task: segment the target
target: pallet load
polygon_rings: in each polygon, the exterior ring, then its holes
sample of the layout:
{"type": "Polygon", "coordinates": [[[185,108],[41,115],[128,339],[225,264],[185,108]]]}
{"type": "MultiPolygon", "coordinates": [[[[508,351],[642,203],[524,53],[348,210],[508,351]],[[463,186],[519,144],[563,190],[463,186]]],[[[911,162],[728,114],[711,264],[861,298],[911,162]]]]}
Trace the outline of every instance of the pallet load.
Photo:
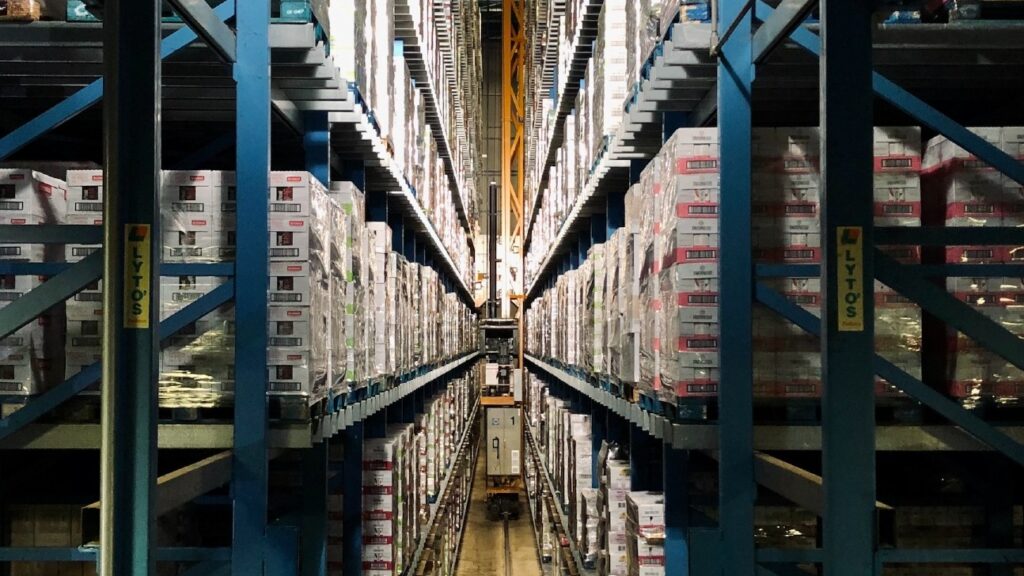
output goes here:
{"type": "Polygon", "coordinates": [[[626,501],[631,485],[630,469],[629,462],[618,445],[611,445],[604,443],[599,454],[600,485],[601,533],[600,540],[604,545],[598,565],[598,573],[602,576],[627,576],[629,572],[627,517],[627,505],[626,501]]]}
{"type": "Polygon", "coordinates": [[[628,492],[626,499],[626,529],[628,576],[663,576],[665,572],[665,532],[664,499],[662,493],[642,492],[628,492]]]}
{"type": "MultiPolygon", "coordinates": [[[[65,302],[65,309],[67,332],[65,339],[65,378],[70,378],[102,359],[103,304],[102,280],[97,280],[65,302]]],[[[103,170],[69,170],[67,174],[67,202],[66,223],[70,225],[103,225],[103,170]]],[[[77,262],[99,249],[100,245],[67,244],[65,248],[65,261],[71,263],[77,262]]],[[[90,392],[97,392],[94,387],[90,392]]]]}
{"type": "MultiPolygon", "coordinates": [[[[64,374],[63,307],[57,306],[0,340],[0,394],[14,396],[27,396],[39,394],[60,383],[64,374]]],[[[67,188],[65,182],[32,170],[0,169],[0,224],[26,226],[65,223],[67,209],[67,188]]],[[[4,244],[0,249],[0,260],[11,262],[59,262],[64,260],[64,249],[57,245],[27,244],[4,244]]],[[[2,277],[3,284],[0,288],[0,307],[4,307],[43,283],[45,278],[36,276],[8,275],[2,277]]],[[[91,331],[98,330],[99,324],[89,324],[83,327],[88,333],[85,338],[95,338],[91,331]]]]}
{"type": "MultiPolygon", "coordinates": [[[[1024,223],[1021,185],[968,153],[943,136],[929,140],[924,154],[922,184],[925,198],[944,198],[945,226],[993,226],[1016,227],[1024,223]]],[[[1017,403],[1024,395],[1024,372],[1005,359],[979,346],[962,333],[957,333],[949,342],[949,393],[967,408],[979,409],[1017,403]]],[[[1001,277],[947,278],[947,288],[957,299],[974,307],[1015,335],[1024,336],[1024,317],[1018,304],[1024,291],[1020,279],[1001,277]]],[[[1018,246],[951,246],[946,249],[946,262],[954,264],[994,264],[1019,262],[1021,250],[1018,246]]],[[[974,128],[970,130],[1013,157],[1024,160],[1024,128],[1004,127],[1000,128],[974,128]]]]}

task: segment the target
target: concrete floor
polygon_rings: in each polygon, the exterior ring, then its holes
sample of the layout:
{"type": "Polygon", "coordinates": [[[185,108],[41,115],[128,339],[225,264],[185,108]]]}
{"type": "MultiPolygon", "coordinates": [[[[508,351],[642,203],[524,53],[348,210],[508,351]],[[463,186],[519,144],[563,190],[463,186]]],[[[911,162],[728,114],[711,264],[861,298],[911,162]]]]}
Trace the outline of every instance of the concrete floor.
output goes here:
{"type": "MultiPolygon", "coordinates": [[[[502,522],[488,521],[486,511],[486,465],[485,450],[480,450],[475,470],[474,488],[463,542],[456,568],[456,576],[505,576],[504,539],[502,522]]],[[[524,511],[518,520],[510,522],[510,534],[512,558],[512,569],[509,573],[515,576],[541,576],[539,562],[527,505],[524,493],[521,497],[524,511]]]]}

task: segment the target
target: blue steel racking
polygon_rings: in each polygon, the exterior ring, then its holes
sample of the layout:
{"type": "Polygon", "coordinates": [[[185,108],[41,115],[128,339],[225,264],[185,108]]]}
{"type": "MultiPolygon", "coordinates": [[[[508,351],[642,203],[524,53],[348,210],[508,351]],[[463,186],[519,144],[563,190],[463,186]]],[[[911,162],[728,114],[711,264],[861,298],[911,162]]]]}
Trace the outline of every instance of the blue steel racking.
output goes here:
{"type": "MultiPolygon", "coordinates": [[[[872,102],[876,97],[905,118],[946,137],[1018,183],[1024,183],[1024,166],[873,68],[873,62],[921,93],[973,102],[980,96],[963,87],[1015,82],[1024,66],[1018,55],[990,61],[999,65],[986,69],[970,50],[1021,49],[1021,24],[876,27],[871,15],[886,2],[847,2],[843,0],[784,0],[774,7],[758,0],[719,0],[717,29],[673,26],[648,59],[619,130],[609,138],[552,245],[538,248],[545,257],[528,287],[528,300],[552,285],[556,276],[578,266],[591,245],[602,241],[623,223],[623,192],[671,132],[682,126],[719,125],[723,163],[721,217],[721,380],[717,423],[683,423],[648,411],[543,358],[526,356],[555,394],[585,410],[588,397],[594,420],[595,454],[599,436],[626,442],[645,459],[661,444],[662,479],[635,465],[633,471],[634,488],[664,488],[666,504],[666,574],[803,574],[796,565],[816,564],[835,576],[881,574],[884,564],[988,564],[996,574],[1024,561],[1024,550],[1005,537],[1001,549],[905,549],[880,547],[876,516],[887,507],[876,501],[876,455],[895,452],[989,452],[1024,465],[1024,428],[1018,425],[995,427],[874,353],[871,306],[872,278],[880,279],[944,322],[1017,366],[1024,365],[1024,342],[931,283],[929,277],[1016,275],[1017,265],[901,265],[876,250],[875,245],[915,245],[1000,244],[1024,239],[1019,229],[891,228],[872,226],[870,132],[876,118],[872,102]],[[823,266],[754,265],[751,233],[752,124],[760,106],[784,119],[820,100],[819,121],[822,131],[822,192],[823,266]],[[756,301],[822,339],[823,422],[805,425],[754,425],[752,397],[752,307],[756,301]],[[818,514],[824,522],[819,549],[758,549],[754,543],[754,510],[759,484],[818,514]],[[864,238],[860,278],[865,290],[864,330],[854,332],[839,331],[836,268],[838,229],[859,226],[864,238]],[[876,373],[950,423],[919,425],[875,425],[873,382],[876,373]],[[718,522],[698,518],[689,508],[686,481],[692,453],[707,453],[718,462],[718,522]],[[760,278],[823,275],[824,300],[821,320],[759,282],[760,278]],[[918,48],[961,47],[952,57],[959,71],[944,82],[898,66],[931,62],[918,48]],[[822,475],[813,474],[767,455],[763,451],[822,452],[822,475]],[[820,10],[816,21],[807,20],[815,7],[820,10]]],[[[981,113],[960,115],[998,123],[1019,121],[1019,115],[982,107],[981,113]]]]}
{"type": "MultiPolygon", "coordinates": [[[[428,394],[434,394],[477,355],[473,352],[442,366],[423,367],[383,393],[346,404],[335,397],[319,408],[312,421],[270,422],[266,398],[267,245],[265,192],[238,195],[238,260],[223,264],[160,264],[158,238],[150,241],[148,286],[157,286],[160,275],[228,276],[231,280],[169,319],[159,322],[157,291],[149,291],[146,328],[120,328],[125,272],[122,232],[128,224],[159,230],[158,190],[162,140],[184,122],[222,122],[235,127],[196,150],[193,141],[175,168],[196,168],[234,147],[239,190],[268,190],[274,118],[300,137],[305,169],[326,183],[332,172],[365,190],[371,219],[387,220],[393,228],[396,250],[414,262],[438,268],[446,288],[472,307],[470,290],[406,180],[391,158],[356,87],[336,75],[313,22],[271,23],[271,0],[226,1],[211,9],[204,1],[170,0],[185,25],[161,23],[160,2],[106,1],[104,24],[39,23],[4,28],[0,51],[14,51],[2,64],[15,83],[35,74],[18,65],[25,59],[40,70],[63,70],[63,80],[28,79],[16,96],[27,100],[34,92],[63,100],[0,138],[0,160],[5,160],[102,100],[105,107],[107,213],[104,226],[0,227],[0,242],[103,243],[105,249],[77,264],[2,263],[3,274],[53,275],[51,280],[0,312],[0,332],[8,334],[96,280],[105,277],[107,306],[104,359],[0,420],[0,450],[103,449],[102,545],[77,548],[0,548],[0,561],[85,562],[99,560],[105,573],[151,574],[156,561],[193,563],[189,574],[322,574],[326,567],[327,495],[340,477],[358,501],[361,466],[359,455],[363,422],[380,429],[391,417],[410,422],[428,394]],[[158,343],[228,301],[234,301],[238,317],[235,358],[237,385],[233,423],[158,423],[156,395],[158,343]],[[230,548],[156,548],[152,528],[170,490],[176,503],[189,501],[229,483],[234,514],[230,548]],[[304,493],[296,511],[272,522],[268,517],[268,462],[288,448],[299,452],[304,493]],[[39,421],[102,377],[105,391],[102,424],[39,421]],[[157,478],[158,449],[227,449],[231,458],[213,457],[157,478]],[[347,447],[347,465],[339,476],[328,472],[327,441],[340,433],[347,447]],[[76,71],[62,58],[75,59],[76,71]]],[[[448,153],[444,159],[463,227],[471,229],[448,153]]],[[[354,528],[343,553],[358,568],[361,542],[354,528]]],[[[359,526],[358,505],[345,504],[359,526]]]]}

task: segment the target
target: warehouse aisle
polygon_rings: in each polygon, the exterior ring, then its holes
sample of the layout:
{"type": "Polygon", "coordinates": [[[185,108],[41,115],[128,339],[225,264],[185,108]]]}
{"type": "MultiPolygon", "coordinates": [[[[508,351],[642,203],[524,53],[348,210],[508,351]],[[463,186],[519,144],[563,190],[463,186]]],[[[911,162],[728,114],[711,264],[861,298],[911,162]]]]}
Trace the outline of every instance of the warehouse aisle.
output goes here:
{"type": "MultiPolygon", "coordinates": [[[[487,519],[486,506],[486,458],[478,457],[469,512],[460,554],[456,568],[456,576],[505,576],[505,571],[503,526],[501,522],[494,522],[487,519]]],[[[525,511],[518,520],[510,522],[509,536],[511,541],[512,567],[510,574],[517,576],[540,576],[539,561],[528,511],[525,511]]],[[[486,454],[484,450],[479,450],[480,455],[486,454]]]]}

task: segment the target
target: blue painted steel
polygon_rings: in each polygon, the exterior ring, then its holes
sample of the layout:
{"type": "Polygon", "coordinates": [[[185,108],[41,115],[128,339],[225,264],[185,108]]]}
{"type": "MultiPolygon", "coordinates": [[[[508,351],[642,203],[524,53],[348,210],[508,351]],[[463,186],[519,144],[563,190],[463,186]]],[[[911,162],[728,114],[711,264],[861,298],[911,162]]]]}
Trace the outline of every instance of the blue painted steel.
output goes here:
{"type": "Polygon", "coordinates": [[[685,112],[671,111],[663,113],[662,124],[662,141],[666,142],[678,129],[690,126],[690,121],[689,114],[685,112]]]}
{"type": "MultiPolygon", "coordinates": [[[[962,148],[1020,184],[1024,185],[1024,164],[954,121],[879,73],[873,71],[871,80],[874,92],[885,101],[914,118],[922,124],[945,136],[962,148]]],[[[820,56],[821,50],[820,37],[805,28],[796,28],[790,36],[790,40],[813,54],[820,56]]],[[[774,9],[760,0],[757,4],[757,12],[768,17],[774,13],[774,9]]]]}
{"type": "Polygon", "coordinates": [[[181,574],[181,576],[227,576],[230,572],[230,567],[227,562],[217,561],[209,561],[197,564],[191,567],[181,574]]]}
{"type": "Polygon", "coordinates": [[[381,191],[365,193],[366,213],[366,218],[367,222],[388,222],[388,214],[389,210],[387,194],[381,191]]]}
{"type": "Polygon", "coordinates": [[[301,452],[302,484],[300,534],[299,544],[300,548],[300,568],[302,576],[324,576],[326,572],[326,555],[328,510],[328,441],[322,441],[301,452]]]}
{"type": "MultiPolygon", "coordinates": [[[[159,296],[161,239],[158,197],[161,165],[160,130],[160,7],[154,3],[119,1],[105,4],[104,44],[104,150],[105,162],[104,251],[91,254],[67,272],[52,279],[56,281],[102,258],[104,262],[103,387],[101,469],[101,544],[100,575],[155,573],[157,449],[157,394],[160,310],[159,296]],[[137,303],[136,320],[129,319],[130,303],[137,303]],[[149,263],[145,272],[136,263],[149,263]]],[[[74,293],[93,282],[99,274],[78,274],[74,293]]],[[[45,289],[50,282],[15,302],[11,307],[45,289]]]]}
{"type": "Polygon", "coordinates": [[[308,112],[303,115],[303,123],[306,131],[303,136],[303,144],[305,155],[305,165],[306,171],[313,175],[322,184],[329,188],[330,184],[331,155],[330,140],[330,125],[327,112],[308,112]]]}
{"type": "Polygon", "coordinates": [[[607,214],[596,214],[590,217],[590,240],[591,244],[600,244],[606,242],[608,237],[608,223],[607,214]]]}
{"type": "MultiPolygon", "coordinates": [[[[303,488],[302,493],[299,547],[300,561],[299,566],[302,576],[323,576],[326,572],[327,517],[328,485],[328,441],[322,441],[303,451],[302,461],[303,488]]],[[[306,160],[307,170],[323,181],[329,181],[329,138],[327,114],[307,114],[305,121],[306,128],[315,132],[307,132],[305,139],[306,160]]],[[[272,575],[274,560],[268,559],[267,573],[272,575]]]]}
{"type": "Polygon", "coordinates": [[[402,255],[407,256],[404,252],[405,245],[404,238],[404,219],[400,210],[389,206],[387,216],[387,222],[391,230],[392,236],[392,246],[394,251],[402,255]]]}
{"type": "Polygon", "coordinates": [[[650,466],[651,455],[650,450],[652,439],[641,429],[633,424],[629,424],[629,448],[631,483],[631,490],[637,491],[651,489],[650,466]]]}
{"type": "Polygon", "coordinates": [[[902,265],[880,251],[876,251],[875,258],[878,279],[918,304],[925,310],[934,315],[950,326],[962,332],[987,349],[997,354],[1018,367],[1024,369],[1024,342],[1006,329],[968,304],[960,300],[924,278],[912,273],[913,267],[902,265]]]}
{"type": "Polygon", "coordinates": [[[298,576],[299,572],[298,562],[299,542],[299,529],[293,526],[276,523],[267,528],[266,544],[264,553],[266,565],[264,575],[269,576],[298,576]]]}
{"type": "Polygon", "coordinates": [[[933,246],[973,245],[1018,245],[1024,242],[1024,229],[1016,227],[881,227],[876,230],[875,240],[878,245],[910,245],[933,246]]]}
{"type": "Polygon", "coordinates": [[[954,564],[1024,564],[1024,549],[1016,548],[1010,549],[886,549],[877,551],[880,561],[884,563],[901,563],[954,564]]]}
{"type": "Polygon", "coordinates": [[[823,518],[825,573],[831,576],[866,576],[874,572],[875,530],[875,399],[872,361],[874,357],[873,236],[873,198],[865,192],[873,185],[873,117],[871,81],[872,5],[842,0],[821,0],[822,46],[820,61],[820,118],[822,149],[821,171],[822,295],[822,471],[826,512],[823,518]],[[849,285],[841,285],[843,274],[859,276],[861,285],[862,329],[844,330],[842,324],[849,301],[840,298],[849,285]],[[860,234],[859,254],[850,255],[851,249],[842,245],[856,234],[860,234]],[[851,273],[848,268],[859,258],[860,269],[851,273]]]}
{"type": "MultiPolygon", "coordinates": [[[[0,562],[43,562],[70,563],[93,562],[97,559],[99,547],[0,547],[0,562]]],[[[162,562],[202,562],[227,560],[230,556],[228,548],[203,548],[182,547],[178,548],[162,548],[154,549],[155,559],[162,562]]]]}
{"type": "Polygon", "coordinates": [[[42,225],[36,226],[14,225],[0,225],[0,244],[9,243],[57,244],[102,244],[103,234],[102,226],[90,225],[65,225],[42,225]]]}
{"type": "Polygon", "coordinates": [[[407,259],[411,262],[418,262],[417,241],[417,236],[411,227],[405,226],[409,229],[404,235],[404,253],[407,259]]]}
{"type": "Polygon", "coordinates": [[[639,182],[643,170],[647,165],[649,161],[644,159],[631,159],[629,169],[629,182],[631,185],[639,182]]]}
{"type": "Polygon", "coordinates": [[[606,407],[593,400],[590,404],[590,408],[592,432],[592,488],[596,489],[599,488],[601,476],[599,454],[601,447],[605,440],[607,425],[606,407]]]}
{"type": "Polygon", "coordinates": [[[609,191],[606,197],[606,207],[607,229],[606,237],[611,237],[615,231],[625,225],[625,199],[626,189],[622,188],[617,190],[609,191]]]}
{"type": "Polygon", "coordinates": [[[103,252],[98,250],[72,266],[12,302],[0,310],[0,338],[6,337],[35,319],[56,304],[63,302],[101,277],[103,268],[103,252]]]}
{"type": "Polygon", "coordinates": [[[689,455],[688,451],[674,449],[670,443],[664,442],[662,455],[663,489],[665,504],[665,573],[682,576],[689,576],[689,550],[689,455]]]}
{"type": "MultiPolygon", "coordinates": [[[[986,444],[1003,453],[1015,461],[1024,464],[1024,446],[927,385],[907,373],[879,355],[875,355],[871,361],[874,372],[901,390],[959,426],[986,444]]],[[[759,283],[756,290],[757,300],[810,334],[820,336],[820,320],[802,307],[791,302],[782,294],[769,287],[759,283]]]]}
{"type": "Polygon", "coordinates": [[[363,423],[357,422],[341,431],[344,452],[342,464],[343,484],[342,494],[343,504],[343,574],[362,574],[362,478],[363,440],[363,423]]]}
{"type": "Polygon", "coordinates": [[[588,221],[580,232],[577,239],[578,247],[579,263],[581,264],[587,258],[591,244],[591,231],[588,221]]]}
{"type": "Polygon", "coordinates": [[[365,438],[384,438],[387,434],[387,428],[389,420],[388,414],[389,410],[388,407],[384,407],[364,420],[364,428],[365,438]]]}
{"type": "Polygon", "coordinates": [[[192,170],[201,169],[211,159],[224,152],[236,144],[236,135],[233,131],[224,134],[179,160],[171,169],[178,170],[192,170]]]}
{"type": "MultiPolygon", "coordinates": [[[[101,365],[97,362],[85,368],[79,373],[26,404],[23,408],[0,420],[0,441],[6,437],[51,411],[99,380],[101,375],[101,365]]],[[[166,340],[188,325],[207,314],[220,305],[228,301],[233,295],[233,281],[215,289],[160,323],[161,340],[166,340]]]]}
{"type": "Polygon", "coordinates": [[[753,76],[751,53],[752,21],[749,13],[742,14],[744,1],[740,0],[721,0],[719,6],[719,34],[724,35],[726,23],[736,22],[735,35],[722,49],[718,70],[720,157],[729,159],[729,169],[721,173],[721,187],[731,193],[721,195],[720,222],[722,233],[721,260],[731,264],[721,269],[721,365],[719,401],[720,409],[719,444],[729,449],[722,450],[719,462],[719,501],[721,536],[721,566],[723,574],[748,576],[754,574],[753,510],[756,493],[754,485],[752,381],[752,316],[753,270],[751,228],[751,189],[752,167],[751,88],[753,76]]]}
{"type": "Polygon", "coordinates": [[[342,165],[341,181],[347,181],[353,183],[360,191],[366,192],[366,175],[364,163],[360,160],[345,160],[342,165]]]}
{"type": "Polygon", "coordinates": [[[412,396],[405,396],[400,401],[400,421],[403,423],[414,423],[417,412],[416,408],[416,404],[412,396]]]}
{"type": "Polygon", "coordinates": [[[0,261],[0,275],[5,276],[55,276],[67,270],[72,267],[75,263],[63,262],[30,262],[8,261],[0,261]]]}
{"type": "Polygon", "coordinates": [[[568,266],[568,270],[573,270],[579,267],[583,256],[580,250],[581,246],[579,242],[570,244],[569,249],[567,262],[568,266]]]}
{"type": "Polygon", "coordinates": [[[236,130],[237,134],[237,244],[247,248],[238,252],[236,264],[236,331],[247,338],[239,338],[235,345],[236,387],[234,416],[235,423],[232,495],[234,499],[232,575],[247,576],[263,574],[267,532],[268,484],[267,437],[267,379],[266,360],[268,313],[268,237],[267,233],[271,118],[269,29],[270,19],[270,0],[249,0],[238,4],[236,24],[238,60],[233,69],[237,88],[236,130]]]}
{"type": "MultiPolygon", "coordinates": [[[[22,148],[43,135],[71,119],[100,101],[104,93],[104,80],[99,79],[86,86],[66,99],[0,139],[0,160],[5,160],[22,148]]],[[[197,35],[189,28],[182,28],[164,39],[160,45],[160,54],[161,60],[174,54],[197,39],[197,35]]],[[[214,11],[223,22],[233,16],[235,11],[235,2],[223,2],[214,11]]]]}

